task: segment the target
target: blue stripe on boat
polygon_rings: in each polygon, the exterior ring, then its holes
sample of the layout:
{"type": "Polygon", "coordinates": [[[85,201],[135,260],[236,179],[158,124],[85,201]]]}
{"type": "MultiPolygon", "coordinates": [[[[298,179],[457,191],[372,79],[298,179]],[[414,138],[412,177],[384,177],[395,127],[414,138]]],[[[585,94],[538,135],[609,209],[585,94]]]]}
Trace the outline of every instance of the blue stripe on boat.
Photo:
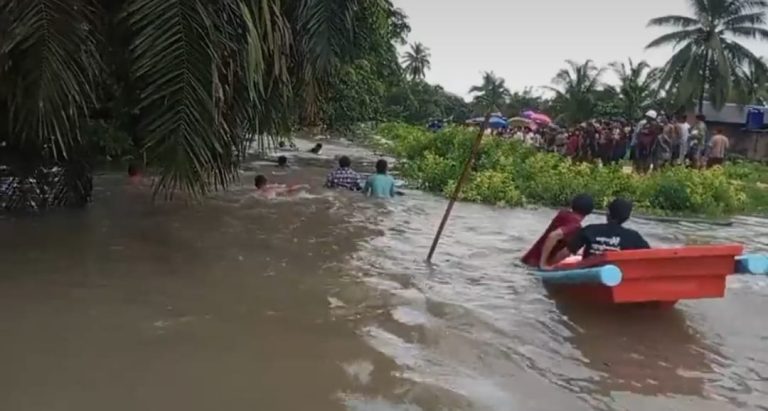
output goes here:
{"type": "Polygon", "coordinates": [[[544,281],[549,283],[560,284],[599,284],[611,287],[619,285],[622,280],[622,272],[616,265],[606,265],[604,266],[567,270],[537,271],[533,272],[544,281]]]}

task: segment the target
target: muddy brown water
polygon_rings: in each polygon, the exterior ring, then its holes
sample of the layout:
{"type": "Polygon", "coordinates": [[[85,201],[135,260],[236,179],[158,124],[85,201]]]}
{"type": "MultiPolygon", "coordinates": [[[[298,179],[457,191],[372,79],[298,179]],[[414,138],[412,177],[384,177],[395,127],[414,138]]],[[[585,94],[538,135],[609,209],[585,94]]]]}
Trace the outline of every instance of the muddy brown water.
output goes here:
{"type": "MultiPolygon", "coordinates": [[[[553,215],[551,210],[505,209],[469,204],[458,204],[432,266],[422,262],[446,200],[414,191],[391,202],[366,201],[353,193],[327,192],[319,188],[335,154],[349,153],[356,159],[372,158],[366,151],[327,143],[322,157],[296,156],[294,168],[282,175],[269,165],[255,163],[243,173],[243,185],[198,205],[172,204],[150,205],[147,188],[128,185],[121,176],[100,176],[96,181],[95,203],[86,210],[55,211],[41,216],[0,217],[0,411],[181,410],[378,410],[768,410],[768,278],[731,276],[726,299],[684,302],[671,311],[600,310],[558,306],[515,261],[553,215]],[[291,200],[266,201],[253,198],[249,186],[256,169],[269,174],[274,181],[311,183],[310,194],[291,200]]],[[[754,251],[768,251],[768,220],[738,218],[732,227],[632,222],[655,245],[740,241],[754,251]]]]}

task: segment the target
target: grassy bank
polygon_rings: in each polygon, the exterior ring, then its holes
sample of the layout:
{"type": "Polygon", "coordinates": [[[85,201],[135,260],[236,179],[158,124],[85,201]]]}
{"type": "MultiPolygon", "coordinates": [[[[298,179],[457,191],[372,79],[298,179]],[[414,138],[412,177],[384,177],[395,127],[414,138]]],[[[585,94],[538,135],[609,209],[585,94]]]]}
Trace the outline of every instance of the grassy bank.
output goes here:
{"type": "MultiPolygon", "coordinates": [[[[556,154],[539,152],[518,142],[492,137],[485,137],[474,170],[460,197],[466,201],[512,206],[532,204],[556,207],[566,205],[571,197],[577,193],[586,192],[593,195],[598,207],[602,208],[614,197],[620,196],[632,199],[641,211],[656,215],[696,215],[721,216],[739,213],[760,213],[768,210],[768,167],[757,164],[740,162],[708,170],[692,170],[680,167],[673,167],[644,176],[624,173],[620,167],[604,167],[575,162],[556,154]]],[[[454,188],[464,162],[469,155],[475,131],[452,127],[435,134],[419,127],[390,123],[380,126],[377,133],[387,141],[378,143],[381,149],[399,158],[401,175],[417,188],[448,195],[454,188]]]]}

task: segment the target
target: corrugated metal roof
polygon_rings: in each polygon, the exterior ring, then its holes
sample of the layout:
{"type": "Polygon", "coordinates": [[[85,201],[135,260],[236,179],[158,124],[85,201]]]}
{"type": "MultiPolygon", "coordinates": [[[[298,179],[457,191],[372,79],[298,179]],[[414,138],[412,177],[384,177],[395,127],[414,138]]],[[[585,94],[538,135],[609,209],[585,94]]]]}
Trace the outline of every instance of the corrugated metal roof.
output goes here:
{"type": "Polygon", "coordinates": [[[709,102],[705,101],[703,105],[703,113],[706,117],[706,121],[736,124],[746,124],[747,112],[750,108],[756,108],[768,113],[768,107],[749,105],[727,104],[719,111],[715,110],[713,106],[709,102]]]}

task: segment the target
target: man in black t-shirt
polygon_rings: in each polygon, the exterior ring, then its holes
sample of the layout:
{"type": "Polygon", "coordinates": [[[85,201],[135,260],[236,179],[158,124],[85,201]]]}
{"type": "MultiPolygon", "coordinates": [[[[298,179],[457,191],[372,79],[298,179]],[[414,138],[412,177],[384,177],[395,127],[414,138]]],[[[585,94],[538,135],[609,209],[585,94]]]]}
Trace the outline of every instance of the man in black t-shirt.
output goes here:
{"type": "Polygon", "coordinates": [[[589,225],[581,229],[574,237],[568,245],[568,250],[574,254],[584,247],[583,258],[601,254],[610,251],[641,249],[646,249],[650,248],[649,244],[638,232],[621,226],[631,217],[632,203],[621,198],[615,200],[608,206],[607,223],[589,225]]]}

